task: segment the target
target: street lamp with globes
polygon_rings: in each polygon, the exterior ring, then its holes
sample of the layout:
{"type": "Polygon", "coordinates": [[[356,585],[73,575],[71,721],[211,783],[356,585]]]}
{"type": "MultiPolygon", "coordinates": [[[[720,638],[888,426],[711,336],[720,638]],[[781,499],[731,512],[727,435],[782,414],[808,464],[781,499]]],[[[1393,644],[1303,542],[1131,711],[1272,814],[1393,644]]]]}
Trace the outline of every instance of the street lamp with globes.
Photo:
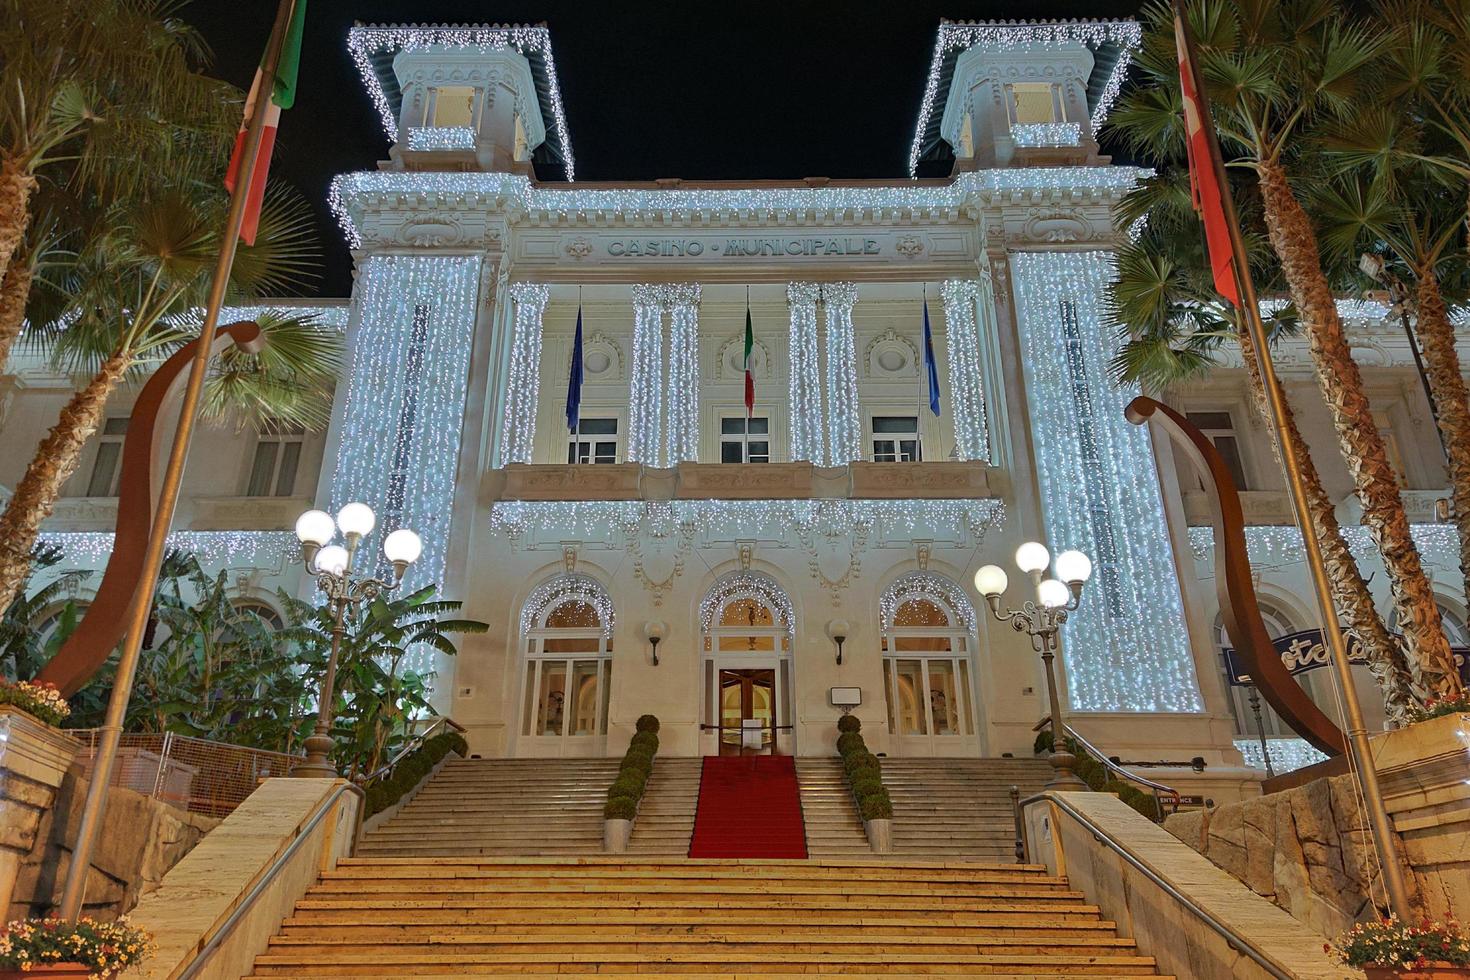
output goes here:
{"type": "Polygon", "coordinates": [[[305,740],[306,759],[292,770],[293,777],[334,778],[338,775],[329,758],[333,743],[330,734],[335,678],[342,639],[345,633],[344,618],[347,607],[360,601],[369,600],[398,586],[407,568],[420,557],[423,545],[418,535],[410,529],[397,529],[386,536],[382,551],[394,570],[391,583],[371,576],[353,576],[352,567],[360,543],[376,526],[376,516],[366,504],[354,502],[342,506],[335,520],[322,510],[308,510],[299,517],[294,528],[301,545],[303,565],[315,576],[318,588],[325,593],[333,608],[332,642],[319,694],[317,718],[313,734],[305,740]],[[340,529],[345,544],[330,543],[340,529]]]}
{"type": "Polygon", "coordinates": [[[1009,622],[1014,630],[1029,634],[1035,651],[1040,653],[1044,663],[1053,739],[1049,761],[1054,773],[1047,789],[1075,790],[1088,788],[1074,773],[1075,757],[1066,750],[1058,690],[1054,674],[1053,660],[1058,648],[1057,638],[1060,627],[1078,606],[1083,588],[1092,573],[1092,562],[1084,553],[1075,550],[1063,551],[1055,560],[1055,578],[1044,577],[1052,559],[1045,546],[1037,542],[1027,542],[1018,548],[1015,557],[1016,566],[1031,578],[1035,586],[1036,599],[1026,601],[1021,608],[1001,610],[1000,600],[1008,585],[1008,574],[998,565],[984,565],[975,574],[975,588],[985,599],[995,619],[1000,622],[1009,622]]]}

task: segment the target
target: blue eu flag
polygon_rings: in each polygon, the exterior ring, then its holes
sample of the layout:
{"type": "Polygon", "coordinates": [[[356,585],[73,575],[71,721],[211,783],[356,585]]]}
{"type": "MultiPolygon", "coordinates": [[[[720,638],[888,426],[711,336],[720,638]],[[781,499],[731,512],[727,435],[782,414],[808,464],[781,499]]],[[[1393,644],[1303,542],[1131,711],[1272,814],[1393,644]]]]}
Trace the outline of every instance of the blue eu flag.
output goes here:
{"type": "Polygon", "coordinates": [[[583,336],[582,309],[579,303],[571,361],[566,408],[566,417],[569,431],[575,432],[579,427],[583,380],[583,336]]]}
{"type": "Polygon", "coordinates": [[[936,417],[940,415],[940,392],[937,368],[933,347],[932,334],[926,297],[923,304],[923,330],[924,354],[928,385],[929,406],[936,417]]]}

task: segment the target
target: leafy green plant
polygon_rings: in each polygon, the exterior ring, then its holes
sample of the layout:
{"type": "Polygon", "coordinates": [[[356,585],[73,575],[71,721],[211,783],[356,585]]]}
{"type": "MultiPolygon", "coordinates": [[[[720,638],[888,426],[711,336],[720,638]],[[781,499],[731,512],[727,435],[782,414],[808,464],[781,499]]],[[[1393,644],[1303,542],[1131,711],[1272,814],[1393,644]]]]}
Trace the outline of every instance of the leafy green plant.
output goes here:
{"type": "Polygon", "coordinates": [[[638,808],[638,799],[631,796],[610,796],[604,808],[604,819],[612,820],[616,819],[631,820],[635,818],[638,808]]]}
{"type": "Polygon", "coordinates": [[[84,916],[75,923],[62,919],[25,919],[11,922],[0,931],[0,969],[30,972],[37,968],[73,963],[83,965],[94,971],[93,976],[111,977],[119,974],[157,952],[150,934],[131,925],[125,918],[110,922],[100,922],[84,916]]]}
{"type": "Polygon", "coordinates": [[[607,801],[604,808],[604,820],[630,820],[635,817],[653,767],[653,762],[659,743],[657,732],[660,726],[656,716],[646,714],[640,717],[635,724],[636,731],[621,762],[618,774],[609,788],[607,801]]]}
{"type": "Polygon", "coordinates": [[[852,733],[858,733],[861,729],[861,721],[856,715],[846,714],[839,717],[837,724],[838,731],[843,734],[852,733]]]}
{"type": "Polygon", "coordinates": [[[1419,722],[1451,714],[1462,713],[1470,713],[1470,689],[1453,697],[1438,699],[1431,698],[1424,704],[1423,708],[1410,713],[1410,722],[1419,722]]]}
{"type": "Polygon", "coordinates": [[[639,731],[633,737],[630,743],[630,747],[637,747],[641,749],[647,749],[648,752],[655,753],[659,745],[659,738],[654,732],[648,731],[639,731]]]}
{"type": "Polygon", "coordinates": [[[865,748],[865,743],[861,734],[855,731],[840,734],[837,740],[837,745],[839,753],[844,755],[854,748],[865,748]]]}
{"type": "Polygon", "coordinates": [[[36,573],[60,564],[64,557],[63,549],[54,545],[38,542],[30,557],[31,576],[0,618],[0,674],[11,680],[26,680],[34,677],[73,631],[80,616],[76,604],[69,597],[92,573],[88,570],[65,571],[42,587],[31,590],[31,580],[36,579],[36,573]],[[53,612],[57,616],[55,628],[43,633],[37,628],[53,612]]]}
{"type": "MultiPolygon", "coordinates": [[[[1063,745],[1074,755],[1073,771],[1093,791],[1111,793],[1118,796],[1120,800],[1150,820],[1158,823],[1163,817],[1158,801],[1155,797],[1124,781],[1113,778],[1109,770],[1082,748],[1080,744],[1068,736],[1063,745]]],[[[1052,732],[1048,729],[1039,733],[1033,743],[1034,751],[1038,755],[1051,753],[1053,742],[1052,732]]]]}
{"type": "Polygon", "coordinates": [[[863,821],[892,818],[892,802],[882,781],[880,760],[867,749],[864,738],[860,733],[860,722],[850,714],[839,718],[838,727],[841,732],[836,742],[850,788],[863,821]]]}
{"type": "Polygon", "coordinates": [[[858,801],[858,805],[861,817],[865,821],[880,819],[892,819],[893,813],[891,799],[886,789],[880,786],[877,790],[860,797],[858,801]]]}
{"type": "MultiPolygon", "coordinates": [[[[1356,968],[1373,965],[1406,970],[1440,964],[1463,967],[1470,966],[1470,940],[1454,922],[1439,923],[1426,918],[1417,926],[1411,926],[1390,917],[1377,922],[1359,923],[1338,940],[1337,953],[1345,963],[1356,968]]],[[[1324,950],[1329,951],[1333,948],[1324,943],[1324,950]]]]}
{"type": "Polygon", "coordinates": [[[417,749],[407,755],[386,775],[370,781],[363,787],[366,797],[365,816],[372,816],[394,805],[422,781],[444,757],[453,752],[463,757],[468,753],[467,743],[459,732],[445,732],[428,739],[417,749]]]}
{"type": "Polygon", "coordinates": [[[655,716],[650,714],[644,714],[638,718],[635,724],[635,730],[640,733],[645,732],[651,732],[655,734],[659,731],[660,727],[659,719],[655,716]]]}

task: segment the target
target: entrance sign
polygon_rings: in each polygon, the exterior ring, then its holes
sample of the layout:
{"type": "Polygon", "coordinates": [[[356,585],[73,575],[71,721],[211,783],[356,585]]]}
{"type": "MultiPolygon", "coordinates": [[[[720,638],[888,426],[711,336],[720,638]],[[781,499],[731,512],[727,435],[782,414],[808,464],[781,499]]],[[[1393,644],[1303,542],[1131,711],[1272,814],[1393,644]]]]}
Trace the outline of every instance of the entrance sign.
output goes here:
{"type": "Polygon", "coordinates": [[[831,687],[829,691],[829,702],[833,707],[846,708],[856,707],[862,705],[862,692],[860,687],[831,687]]]}

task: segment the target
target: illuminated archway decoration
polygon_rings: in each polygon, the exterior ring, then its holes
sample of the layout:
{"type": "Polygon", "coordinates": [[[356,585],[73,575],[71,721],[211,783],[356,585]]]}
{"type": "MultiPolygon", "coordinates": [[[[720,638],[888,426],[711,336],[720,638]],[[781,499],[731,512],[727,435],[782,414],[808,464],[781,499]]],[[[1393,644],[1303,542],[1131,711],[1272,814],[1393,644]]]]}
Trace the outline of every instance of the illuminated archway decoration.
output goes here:
{"type": "Polygon", "coordinates": [[[789,631],[794,631],[796,619],[794,609],[787,593],[771,576],[758,572],[743,570],[721,577],[710,590],[701,604],[700,613],[702,630],[706,633],[710,631],[719,612],[732,601],[749,598],[762,603],[772,610],[781,627],[789,631]]]}
{"type": "Polygon", "coordinates": [[[611,636],[614,624],[615,616],[612,600],[601,583],[587,575],[576,573],[568,573],[559,575],[541,584],[530,593],[521,609],[520,628],[523,636],[540,624],[548,611],[567,602],[577,602],[592,607],[598,615],[603,637],[611,636]]]}
{"type": "Polygon", "coordinates": [[[879,605],[881,630],[885,632],[893,629],[897,611],[906,602],[913,599],[936,600],[962,622],[967,631],[973,633],[976,629],[976,619],[973,607],[962,587],[946,577],[929,572],[917,571],[899,576],[881,595],[879,605]]]}

